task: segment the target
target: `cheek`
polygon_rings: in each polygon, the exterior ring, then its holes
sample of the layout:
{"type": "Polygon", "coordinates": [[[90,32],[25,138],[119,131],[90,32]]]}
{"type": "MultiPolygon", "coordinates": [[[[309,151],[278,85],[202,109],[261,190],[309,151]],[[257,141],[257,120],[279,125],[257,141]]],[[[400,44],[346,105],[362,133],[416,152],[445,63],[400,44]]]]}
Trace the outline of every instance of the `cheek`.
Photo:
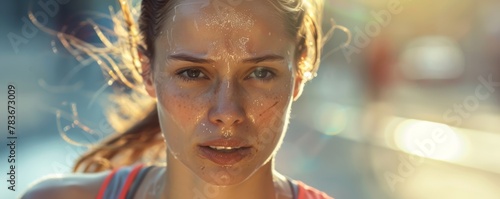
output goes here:
{"type": "Polygon", "coordinates": [[[261,89],[258,91],[251,91],[250,98],[251,99],[249,107],[251,107],[252,111],[249,111],[249,117],[255,119],[255,124],[266,124],[274,120],[283,120],[283,116],[289,108],[293,94],[292,87],[293,89],[293,79],[291,73],[283,75],[290,78],[281,79],[274,85],[270,88],[266,89],[261,89]]]}
{"type": "Polygon", "coordinates": [[[206,102],[203,101],[204,98],[194,96],[181,87],[177,86],[170,81],[165,81],[161,79],[156,81],[157,96],[160,112],[162,113],[162,117],[161,121],[164,125],[165,137],[174,137],[178,138],[183,135],[188,138],[188,132],[192,132],[198,122],[206,111],[204,109],[206,102]],[[168,133],[170,132],[176,132],[174,133],[168,133]]]}
{"type": "Polygon", "coordinates": [[[258,135],[257,133],[256,141],[259,150],[267,150],[271,151],[274,150],[276,145],[283,136],[284,135],[283,131],[288,119],[288,113],[290,109],[291,97],[291,87],[287,85],[271,92],[268,92],[266,96],[261,96],[260,98],[256,98],[252,103],[252,111],[248,111],[249,118],[254,120],[253,122],[257,129],[258,135]]]}

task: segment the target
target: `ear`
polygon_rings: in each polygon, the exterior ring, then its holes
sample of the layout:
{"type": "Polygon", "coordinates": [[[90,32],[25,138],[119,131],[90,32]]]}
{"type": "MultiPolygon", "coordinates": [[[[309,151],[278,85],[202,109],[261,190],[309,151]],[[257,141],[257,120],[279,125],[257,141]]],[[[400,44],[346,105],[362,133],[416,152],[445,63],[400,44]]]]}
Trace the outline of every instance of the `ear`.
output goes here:
{"type": "MultiPolygon", "coordinates": [[[[294,81],[293,100],[296,101],[301,95],[306,81],[305,81],[303,76],[301,72],[299,72],[300,69],[302,64],[306,64],[304,63],[306,56],[307,58],[307,49],[308,48],[302,47],[306,45],[299,45],[299,46],[296,50],[296,62],[297,66],[294,68],[296,68],[294,81]]],[[[301,43],[304,43],[304,40],[301,40],[301,43]]]]}
{"type": "Polygon", "coordinates": [[[156,91],[154,86],[154,82],[153,73],[151,66],[151,63],[148,57],[142,53],[139,53],[140,62],[141,62],[142,73],[143,83],[146,91],[151,97],[156,98],[156,91]]]}
{"type": "Polygon", "coordinates": [[[297,73],[295,77],[293,95],[293,101],[295,101],[301,96],[305,83],[303,78],[301,74],[297,73]]]}

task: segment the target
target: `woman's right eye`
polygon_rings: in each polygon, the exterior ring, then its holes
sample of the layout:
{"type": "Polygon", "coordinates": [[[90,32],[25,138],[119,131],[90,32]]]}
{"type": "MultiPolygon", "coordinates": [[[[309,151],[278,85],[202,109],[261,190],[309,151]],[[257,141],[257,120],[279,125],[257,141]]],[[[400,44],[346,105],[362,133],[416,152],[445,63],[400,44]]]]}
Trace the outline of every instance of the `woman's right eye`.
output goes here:
{"type": "Polygon", "coordinates": [[[177,75],[184,79],[188,81],[195,80],[202,78],[207,79],[207,76],[199,69],[186,69],[178,72],[177,75]]]}

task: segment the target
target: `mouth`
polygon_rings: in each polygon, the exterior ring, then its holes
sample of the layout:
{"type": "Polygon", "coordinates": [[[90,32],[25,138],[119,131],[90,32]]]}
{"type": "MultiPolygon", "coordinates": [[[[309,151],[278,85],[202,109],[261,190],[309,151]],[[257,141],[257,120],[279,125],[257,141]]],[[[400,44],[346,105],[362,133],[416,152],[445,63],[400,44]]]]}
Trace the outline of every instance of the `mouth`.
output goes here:
{"type": "Polygon", "coordinates": [[[214,140],[200,144],[198,147],[199,155],[203,158],[207,159],[219,165],[226,166],[230,166],[235,164],[247,157],[250,156],[251,152],[252,146],[244,143],[244,142],[239,140],[223,139],[214,140]]]}
{"type": "Polygon", "coordinates": [[[217,146],[206,146],[208,147],[215,150],[223,152],[231,152],[236,150],[246,148],[244,147],[233,147],[217,146]]]}

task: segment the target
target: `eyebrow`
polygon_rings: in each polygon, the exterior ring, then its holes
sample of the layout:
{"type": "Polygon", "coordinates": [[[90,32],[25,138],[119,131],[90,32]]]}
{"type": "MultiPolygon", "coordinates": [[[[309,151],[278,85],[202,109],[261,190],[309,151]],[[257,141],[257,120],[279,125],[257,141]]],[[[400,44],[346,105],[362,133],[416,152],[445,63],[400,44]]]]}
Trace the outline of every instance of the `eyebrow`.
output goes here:
{"type": "Polygon", "coordinates": [[[267,54],[269,55],[265,55],[257,57],[250,58],[243,60],[243,63],[257,63],[267,61],[283,61],[284,59],[284,57],[274,54],[267,54]]]}
{"type": "Polygon", "coordinates": [[[204,64],[208,64],[216,62],[214,60],[201,58],[186,54],[182,54],[182,53],[180,54],[174,54],[169,56],[169,59],[180,61],[185,61],[195,63],[204,64]]]}
{"type": "MultiPolygon", "coordinates": [[[[206,59],[198,57],[193,56],[188,54],[184,54],[182,53],[180,54],[174,54],[169,56],[169,59],[180,61],[184,61],[189,62],[203,64],[210,64],[215,62],[214,60],[210,59],[206,59]]],[[[241,62],[246,63],[258,63],[266,61],[283,61],[284,57],[274,54],[269,54],[267,55],[266,55],[255,57],[245,59],[241,62]]]]}

